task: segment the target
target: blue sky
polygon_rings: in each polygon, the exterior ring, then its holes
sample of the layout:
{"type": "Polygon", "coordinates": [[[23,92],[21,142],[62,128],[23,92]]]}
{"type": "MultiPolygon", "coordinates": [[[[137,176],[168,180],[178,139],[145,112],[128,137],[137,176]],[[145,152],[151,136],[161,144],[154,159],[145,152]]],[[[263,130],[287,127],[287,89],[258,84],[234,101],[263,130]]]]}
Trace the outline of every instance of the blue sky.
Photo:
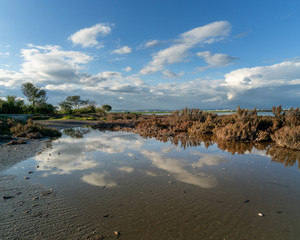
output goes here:
{"type": "Polygon", "coordinates": [[[176,1],[98,0],[72,1],[9,0],[0,2],[0,96],[13,95],[23,97],[20,88],[23,83],[29,81],[47,90],[48,101],[54,105],[71,95],[81,95],[83,99],[95,100],[98,105],[109,104],[115,109],[131,110],[142,109],[180,109],[186,106],[203,109],[235,109],[239,105],[246,108],[267,108],[281,104],[286,108],[299,107],[300,93],[300,29],[300,2],[295,0],[259,1],[224,1],[220,0],[176,1]]]}

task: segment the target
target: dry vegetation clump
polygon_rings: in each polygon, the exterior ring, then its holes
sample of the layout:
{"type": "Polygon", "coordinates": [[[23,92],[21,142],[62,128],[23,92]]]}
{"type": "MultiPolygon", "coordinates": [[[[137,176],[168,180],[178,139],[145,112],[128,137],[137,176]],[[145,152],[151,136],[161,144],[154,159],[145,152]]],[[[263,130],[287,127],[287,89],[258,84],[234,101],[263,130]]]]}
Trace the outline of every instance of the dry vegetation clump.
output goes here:
{"type": "Polygon", "coordinates": [[[10,128],[10,132],[16,137],[25,137],[31,139],[36,139],[44,137],[59,137],[62,135],[61,134],[57,129],[53,128],[45,127],[31,121],[33,120],[29,119],[27,123],[27,124],[18,123],[10,128]]]}
{"type": "MultiPolygon", "coordinates": [[[[236,142],[268,142],[275,141],[279,146],[293,149],[300,150],[299,142],[300,110],[291,108],[289,111],[283,111],[281,106],[277,107],[273,107],[273,111],[274,117],[270,116],[259,116],[256,109],[252,110],[238,108],[236,114],[226,115],[219,115],[201,111],[198,109],[190,109],[186,108],[181,111],[177,111],[170,115],[150,115],[123,113],[109,113],[102,118],[103,122],[99,123],[96,127],[105,130],[119,130],[132,131],[139,134],[144,137],[154,137],[162,141],[173,140],[174,144],[178,144],[176,138],[181,138],[179,142],[185,146],[194,144],[193,141],[200,138],[204,135],[214,135],[215,139],[236,142]]],[[[243,152],[241,149],[236,152],[243,152]]]]}
{"type": "Polygon", "coordinates": [[[288,126],[284,126],[278,130],[272,135],[272,139],[275,141],[278,146],[284,147],[297,150],[300,150],[300,126],[292,127],[288,126]]]}
{"type": "Polygon", "coordinates": [[[138,133],[143,136],[160,137],[189,137],[193,136],[194,137],[204,133],[211,133],[212,128],[211,123],[213,124],[213,119],[215,119],[217,115],[201,111],[198,109],[190,109],[185,108],[181,112],[177,111],[170,115],[155,116],[149,119],[145,120],[140,120],[136,123],[134,131],[138,133]]]}
{"type": "Polygon", "coordinates": [[[243,142],[252,141],[260,142],[267,141],[271,140],[272,127],[273,125],[272,118],[267,116],[258,116],[256,109],[252,111],[238,107],[237,113],[232,115],[224,116],[219,116],[218,119],[217,125],[213,132],[219,139],[230,141],[245,141],[243,142]]]}

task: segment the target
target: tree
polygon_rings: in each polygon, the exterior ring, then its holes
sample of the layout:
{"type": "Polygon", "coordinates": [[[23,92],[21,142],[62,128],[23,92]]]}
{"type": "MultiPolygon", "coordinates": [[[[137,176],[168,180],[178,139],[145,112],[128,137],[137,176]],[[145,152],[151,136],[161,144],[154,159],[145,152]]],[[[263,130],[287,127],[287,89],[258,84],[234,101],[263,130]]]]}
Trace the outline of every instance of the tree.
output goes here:
{"type": "Polygon", "coordinates": [[[22,84],[21,92],[26,96],[31,105],[34,107],[38,106],[46,102],[47,98],[46,95],[46,91],[41,89],[41,88],[36,86],[32,83],[30,82],[29,82],[22,84]]]}
{"type": "Polygon", "coordinates": [[[24,112],[24,106],[25,108],[24,102],[23,100],[16,97],[16,96],[9,95],[6,97],[6,101],[4,100],[0,100],[0,113],[9,114],[20,114],[24,112]]]}
{"type": "Polygon", "coordinates": [[[103,105],[102,108],[104,110],[108,112],[111,111],[112,107],[111,106],[106,104],[107,105],[103,105]]]}
{"type": "Polygon", "coordinates": [[[95,102],[88,100],[82,100],[80,96],[75,95],[73,96],[68,96],[65,100],[60,103],[59,104],[60,107],[62,112],[67,114],[76,113],[91,113],[96,111],[95,104],[95,102]]]}
{"type": "Polygon", "coordinates": [[[70,103],[71,104],[73,108],[78,109],[79,109],[79,107],[87,104],[88,102],[88,100],[81,100],[81,97],[76,95],[72,96],[68,96],[66,99],[66,101],[70,103]]]}
{"type": "Polygon", "coordinates": [[[72,104],[71,106],[70,102],[67,101],[63,101],[59,103],[60,109],[61,107],[61,112],[67,114],[71,114],[72,112],[72,104]]]}

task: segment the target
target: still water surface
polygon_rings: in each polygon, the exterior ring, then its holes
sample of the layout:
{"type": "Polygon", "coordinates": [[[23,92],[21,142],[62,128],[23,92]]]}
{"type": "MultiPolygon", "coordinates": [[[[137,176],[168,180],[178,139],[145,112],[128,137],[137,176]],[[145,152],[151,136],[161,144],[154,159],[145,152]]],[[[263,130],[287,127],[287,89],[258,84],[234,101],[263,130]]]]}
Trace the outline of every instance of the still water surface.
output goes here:
{"type": "MultiPolygon", "coordinates": [[[[34,184],[41,184],[53,189],[65,199],[69,206],[77,209],[82,226],[88,226],[87,231],[91,229],[109,239],[114,237],[111,233],[116,230],[121,233],[120,238],[127,239],[299,239],[300,233],[300,191],[299,152],[278,149],[263,145],[251,146],[242,144],[209,142],[197,144],[177,144],[142,138],[138,134],[123,132],[103,132],[87,128],[65,129],[63,137],[50,143],[48,148],[35,157],[18,164],[4,173],[23,177],[26,172],[34,170],[30,180],[34,184]],[[195,145],[187,148],[186,145],[195,145]],[[263,217],[258,216],[262,213],[263,217]]],[[[66,231],[72,232],[72,226],[66,226],[66,231]]]]}

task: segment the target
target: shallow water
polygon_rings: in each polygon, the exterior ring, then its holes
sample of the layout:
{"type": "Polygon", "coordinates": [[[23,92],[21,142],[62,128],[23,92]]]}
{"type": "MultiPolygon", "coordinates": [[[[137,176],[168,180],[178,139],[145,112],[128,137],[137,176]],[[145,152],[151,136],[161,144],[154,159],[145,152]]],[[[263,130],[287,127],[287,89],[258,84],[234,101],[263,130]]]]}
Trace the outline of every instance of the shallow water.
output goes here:
{"type": "Polygon", "coordinates": [[[299,152],[278,149],[268,145],[256,145],[214,142],[210,141],[195,144],[178,142],[161,142],[154,139],[145,139],[136,134],[124,132],[103,132],[87,128],[78,128],[73,130],[65,130],[63,137],[52,142],[47,149],[35,157],[20,163],[6,171],[2,175],[14,175],[21,181],[29,171],[34,171],[30,176],[30,183],[42,185],[55,190],[65,201],[69,208],[74,208],[79,217],[75,218],[76,224],[65,226],[65,230],[70,233],[70,240],[78,225],[81,232],[86,231],[87,236],[103,236],[107,239],[115,238],[113,231],[119,231],[122,239],[300,239],[300,210],[299,206],[300,192],[299,152]]]}

